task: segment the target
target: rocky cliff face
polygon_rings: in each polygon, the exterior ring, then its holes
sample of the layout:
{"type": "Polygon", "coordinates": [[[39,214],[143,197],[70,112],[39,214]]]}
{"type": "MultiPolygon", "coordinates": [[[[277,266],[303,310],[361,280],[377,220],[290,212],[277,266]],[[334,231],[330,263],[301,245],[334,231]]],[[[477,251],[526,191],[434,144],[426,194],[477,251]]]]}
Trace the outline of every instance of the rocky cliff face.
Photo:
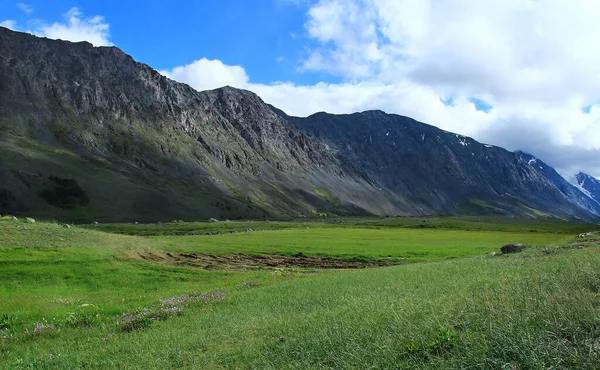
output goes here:
{"type": "Polygon", "coordinates": [[[0,28],[0,213],[26,213],[33,216],[78,219],[158,221],[176,219],[309,216],[319,213],[394,215],[419,215],[439,213],[489,213],[515,215],[550,215],[574,218],[590,218],[599,213],[585,202],[574,202],[518,155],[404,118],[375,111],[343,116],[319,114],[303,119],[290,117],[269,106],[253,93],[228,87],[202,93],[164,77],[146,65],[138,63],[117,48],[94,48],[90,43],[74,43],[44,39],[0,28]]]}

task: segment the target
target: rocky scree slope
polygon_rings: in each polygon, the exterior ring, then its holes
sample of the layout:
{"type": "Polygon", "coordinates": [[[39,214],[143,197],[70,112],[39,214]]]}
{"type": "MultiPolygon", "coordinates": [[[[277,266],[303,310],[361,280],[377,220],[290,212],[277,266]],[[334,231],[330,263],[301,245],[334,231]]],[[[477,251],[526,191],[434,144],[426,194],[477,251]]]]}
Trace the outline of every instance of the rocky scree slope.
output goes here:
{"type": "Polygon", "coordinates": [[[149,221],[177,219],[286,217],[309,216],[325,212],[339,214],[409,215],[479,213],[524,216],[552,216],[589,219],[600,213],[592,203],[574,202],[547,178],[518,155],[425,125],[404,117],[376,112],[342,115],[317,114],[305,119],[291,117],[269,106],[251,92],[228,87],[202,92],[168,79],[146,65],[137,62],[117,48],[45,39],[0,28],[0,212],[76,220],[149,221]]]}

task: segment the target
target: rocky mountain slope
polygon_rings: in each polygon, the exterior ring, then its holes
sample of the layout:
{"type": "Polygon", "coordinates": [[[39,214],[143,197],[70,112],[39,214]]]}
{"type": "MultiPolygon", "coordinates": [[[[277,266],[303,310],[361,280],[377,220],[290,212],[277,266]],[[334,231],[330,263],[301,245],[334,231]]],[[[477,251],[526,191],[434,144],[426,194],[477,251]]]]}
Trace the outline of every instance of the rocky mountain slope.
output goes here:
{"type": "Polygon", "coordinates": [[[409,118],[377,111],[368,111],[347,115],[336,115],[320,113],[304,118],[287,117],[297,125],[304,128],[316,138],[322,140],[340,154],[353,160],[359,168],[394,193],[405,194],[427,212],[438,213],[498,213],[527,216],[560,215],[577,218],[588,214],[599,215],[600,208],[543,162],[536,160],[522,152],[512,153],[498,147],[477,142],[471,138],[444,131],[409,118]]]}
{"type": "Polygon", "coordinates": [[[118,49],[39,38],[0,27],[0,212],[62,219],[163,221],[173,219],[286,217],[311,216],[325,213],[366,215],[493,214],[516,216],[553,216],[588,220],[600,215],[599,205],[573,188],[574,194],[563,183],[534,168],[522,154],[509,152],[405,118],[376,111],[337,116],[321,113],[305,118],[294,118],[264,103],[255,93],[227,87],[203,93],[164,77],[148,66],[137,62],[118,49]]]}

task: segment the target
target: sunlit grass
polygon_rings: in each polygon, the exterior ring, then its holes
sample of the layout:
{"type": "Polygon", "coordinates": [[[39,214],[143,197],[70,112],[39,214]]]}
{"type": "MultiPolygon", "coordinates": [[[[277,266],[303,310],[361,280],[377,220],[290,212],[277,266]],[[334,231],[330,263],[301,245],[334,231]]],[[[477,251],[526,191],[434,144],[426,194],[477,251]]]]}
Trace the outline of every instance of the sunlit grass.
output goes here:
{"type": "Polygon", "coordinates": [[[293,227],[284,230],[200,236],[145,237],[121,235],[53,224],[0,221],[0,368],[132,368],[299,368],[487,368],[596,368],[600,358],[600,256],[597,235],[583,239],[563,233],[521,231],[512,226],[506,231],[408,228],[359,226],[293,227]],[[199,253],[296,253],[365,258],[411,258],[415,261],[434,261],[373,269],[302,273],[294,269],[210,270],[145,262],[130,258],[140,251],[183,251],[199,253]],[[489,252],[508,242],[520,242],[533,245],[520,254],[490,257],[489,252]],[[222,299],[203,299],[201,293],[214,291],[223,292],[222,299]],[[182,310],[162,311],[173,306],[182,310]],[[123,322],[124,313],[133,320],[123,322]]]}
{"type": "Polygon", "coordinates": [[[509,243],[521,243],[531,245],[541,245],[563,241],[569,236],[559,234],[516,232],[470,231],[435,229],[411,229],[331,228],[289,229],[277,231],[225,234],[205,236],[154,237],[150,240],[166,250],[218,254],[240,253],[249,254],[292,254],[317,255],[350,258],[390,258],[399,260],[412,261],[435,260],[482,254],[497,250],[503,245],[509,243]]]}

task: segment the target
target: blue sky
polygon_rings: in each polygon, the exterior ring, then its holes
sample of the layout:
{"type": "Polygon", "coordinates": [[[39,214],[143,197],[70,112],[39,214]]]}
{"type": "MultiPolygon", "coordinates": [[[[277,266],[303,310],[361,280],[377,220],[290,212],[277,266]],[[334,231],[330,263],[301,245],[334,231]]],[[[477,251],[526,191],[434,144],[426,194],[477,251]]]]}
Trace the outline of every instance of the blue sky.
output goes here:
{"type": "Polygon", "coordinates": [[[110,41],[137,59],[161,71],[202,58],[217,59],[228,65],[242,65],[254,82],[261,83],[293,80],[300,84],[312,84],[322,81],[332,82],[338,80],[335,76],[318,72],[297,73],[301,63],[308,53],[307,48],[311,42],[306,35],[304,27],[309,2],[277,0],[187,1],[117,1],[113,0],[95,1],[76,0],[70,1],[46,1],[34,0],[23,2],[0,0],[0,13],[3,19],[11,19],[26,27],[42,19],[45,23],[64,22],[64,13],[75,7],[87,16],[102,15],[110,27],[110,41]],[[18,4],[26,4],[32,12],[26,13],[18,4]]]}
{"type": "Polygon", "coordinates": [[[438,127],[512,150],[523,150],[537,156],[567,175],[581,170],[600,177],[600,49],[594,48],[600,29],[600,1],[576,0],[485,0],[261,0],[177,1],[0,0],[0,25],[36,35],[73,41],[88,40],[97,46],[114,45],[169,77],[201,90],[229,85],[254,91],[266,101],[293,115],[304,116],[320,111],[347,113],[375,109],[405,115],[438,127]]]}

